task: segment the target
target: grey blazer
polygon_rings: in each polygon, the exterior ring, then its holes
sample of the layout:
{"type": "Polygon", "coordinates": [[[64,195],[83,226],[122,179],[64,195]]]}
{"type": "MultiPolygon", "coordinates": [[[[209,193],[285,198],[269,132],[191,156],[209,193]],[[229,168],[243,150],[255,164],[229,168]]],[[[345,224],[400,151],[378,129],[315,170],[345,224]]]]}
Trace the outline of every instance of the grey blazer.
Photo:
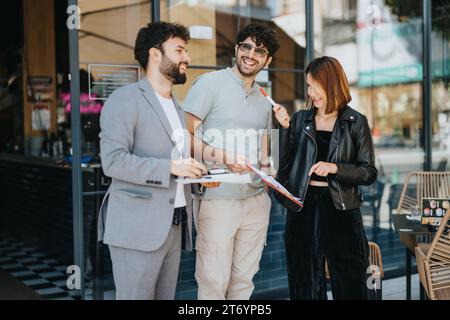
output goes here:
{"type": "MultiPolygon", "coordinates": [[[[122,87],[113,92],[106,102],[102,110],[100,120],[100,155],[104,174],[112,178],[112,182],[105,196],[99,213],[98,240],[110,245],[148,252],[154,251],[160,248],[166,239],[172,224],[176,186],[175,177],[170,174],[171,158],[179,158],[175,145],[171,137],[172,129],[150,83],[145,78],[139,82],[122,87]]],[[[185,236],[185,249],[192,250],[192,201],[190,185],[185,185],[185,195],[187,204],[188,220],[185,236]]],[[[176,107],[184,129],[185,127],[184,112],[175,100],[176,107]]],[[[185,157],[190,155],[189,138],[185,137],[185,157]]]]}

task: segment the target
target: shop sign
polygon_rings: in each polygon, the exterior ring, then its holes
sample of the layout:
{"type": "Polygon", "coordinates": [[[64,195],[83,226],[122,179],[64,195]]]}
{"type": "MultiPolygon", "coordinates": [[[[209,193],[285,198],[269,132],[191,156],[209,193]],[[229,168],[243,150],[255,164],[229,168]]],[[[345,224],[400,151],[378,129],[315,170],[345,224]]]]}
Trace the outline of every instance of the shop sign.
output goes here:
{"type": "Polygon", "coordinates": [[[106,100],[111,94],[115,90],[125,85],[126,85],[140,81],[140,67],[137,65],[124,65],[102,64],[88,64],[89,82],[89,100],[106,100]]]}

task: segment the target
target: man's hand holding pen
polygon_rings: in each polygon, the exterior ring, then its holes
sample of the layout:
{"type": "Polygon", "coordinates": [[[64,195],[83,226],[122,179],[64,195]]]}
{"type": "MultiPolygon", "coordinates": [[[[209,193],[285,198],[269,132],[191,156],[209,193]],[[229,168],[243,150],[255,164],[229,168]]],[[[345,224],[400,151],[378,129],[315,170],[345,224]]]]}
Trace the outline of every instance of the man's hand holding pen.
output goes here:
{"type": "Polygon", "coordinates": [[[189,159],[184,159],[172,160],[170,169],[171,173],[175,176],[182,176],[190,178],[200,178],[202,175],[207,173],[207,169],[205,165],[199,162],[192,158],[187,158],[189,159]]]}

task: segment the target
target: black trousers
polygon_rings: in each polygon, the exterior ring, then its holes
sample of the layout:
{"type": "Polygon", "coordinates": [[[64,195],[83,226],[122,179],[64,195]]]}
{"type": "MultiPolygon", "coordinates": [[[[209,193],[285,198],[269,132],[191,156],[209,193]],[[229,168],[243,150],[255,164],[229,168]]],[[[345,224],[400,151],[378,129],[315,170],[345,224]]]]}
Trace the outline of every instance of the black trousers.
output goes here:
{"type": "Polygon", "coordinates": [[[325,257],[327,260],[333,297],[336,300],[358,300],[371,298],[367,284],[367,279],[371,276],[367,273],[369,252],[367,240],[363,227],[361,214],[359,209],[348,211],[336,211],[328,187],[317,187],[309,186],[303,209],[300,213],[288,212],[286,223],[285,238],[285,245],[289,286],[291,299],[312,300],[327,300],[325,268],[325,257]]]}

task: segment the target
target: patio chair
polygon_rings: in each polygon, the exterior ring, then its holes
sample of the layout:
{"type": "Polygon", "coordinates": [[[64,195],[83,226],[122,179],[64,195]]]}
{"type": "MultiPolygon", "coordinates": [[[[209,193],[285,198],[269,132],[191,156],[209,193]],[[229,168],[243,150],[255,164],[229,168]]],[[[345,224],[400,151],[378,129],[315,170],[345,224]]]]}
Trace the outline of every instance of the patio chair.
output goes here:
{"type": "Polygon", "coordinates": [[[418,246],[415,248],[419,278],[430,300],[450,300],[450,220],[450,210],[447,210],[446,214],[442,220],[439,228],[430,246],[418,246]]]}
{"type": "Polygon", "coordinates": [[[421,199],[426,197],[435,198],[450,198],[450,172],[439,171],[433,172],[428,172],[420,171],[418,172],[411,172],[407,175],[396,211],[397,214],[408,214],[419,207],[421,199]],[[411,183],[415,187],[412,193],[410,187],[411,183]]]}
{"type": "MultiPolygon", "coordinates": [[[[389,209],[389,226],[393,225],[392,224],[392,213],[393,215],[396,209],[397,209],[404,185],[401,183],[390,184],[388,199],[387,198],[387,202],[389,209]]],[[[415,196],[415,185],[409,185],[407,191],[406,189],[406,194],[410,195],[415,196]]]]}
{"type": "MultiPolygon", "coordinates": [[[[422,171],[410,172],[407,176],[405,180],[399,202],[396,210],[396,214],[410,214],[411,212],[420,208],[420,202],[422,198],[450,198],[450,172],[432,171],[428,172],[422,171]]],[[[419,242],[416,236],[400,235],[401,240],[413,253],[419,242]]],[[[431,242],[431,238],[430,241],[424,241],[427,242],[431,242]]]]}
{"type": "MultiPolygon", "coordinates": [[[[384,277],[383,265],[382,260],[381,249],[376,243],[368,241],[369,249],[369,267],[372,274],[373,279],[379,279],[379,281],[375,281],[374,288],[377,300],[382,300],[382,280],[384,277]]],[[[327,261],[325,261],[325,267],[326,279],[329,280],[330,276],[327,261]]]]}

